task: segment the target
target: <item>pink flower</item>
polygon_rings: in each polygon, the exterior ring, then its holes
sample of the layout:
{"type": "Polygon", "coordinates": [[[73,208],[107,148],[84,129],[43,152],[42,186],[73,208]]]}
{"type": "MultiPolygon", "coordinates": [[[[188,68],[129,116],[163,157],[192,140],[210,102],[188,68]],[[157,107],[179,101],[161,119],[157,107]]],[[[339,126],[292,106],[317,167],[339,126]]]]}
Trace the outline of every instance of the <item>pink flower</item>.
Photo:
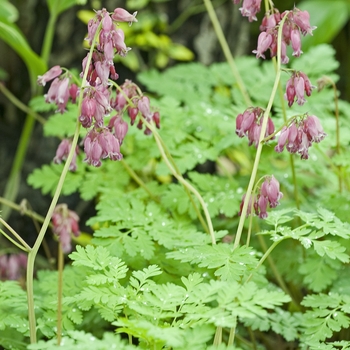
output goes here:
{"type": "Polygon", "coordinates": [[[142,96],[138,102],[138,108],[141,113],[143,117],[149,121],[151,120],[153,114],[152,113],[150,110],[150,101],[148,97],[144,96],[142,96]]]}
{"type": "Polygon", "coordinates": [[[99,135],[94,129],[90,131],[89,131],[85,138],[84,143],[84,151],[86,155],[85,161],[90,165],[97,167],[101,166],[101,160],[103,151],[101,146],[98,141],[98,135],[99,135]]]}
{"type": "Polygon", "coordinates": [[[312,31],[318,27],[314,26],[311,27],[309,22],[310,16],[308,12],[306,11],[302,11],[297,8],[296,7],[293,11],[293,18],[294,22],[300,29],[303,35],[309,34],[312,35],[312,31]]]}
{"type": "Polygon", "coordinates": [[[275,146],[275,151],[279,153],[281,153],[283,150],[286,143],[288,139],[289,133],[289,129],[285,126],[284,126],[281,131],[278,139],[278,143],[276,147],[275,146]]]}
{"type": "Polygon", "coordinates": [[[57,65],[53,67],[43,75],[42,76],[38,76],[37,83],[40,85],[45,86],[47,82],[52,80],[60,75],[61,75],[62,71],[61,67],[57,65]]]}
{"type": "Polygon", "coordinates": [[[118,115],[113,117],[112,117],[109,123],[109,127],[112,131],[113,127],[115,132],[114,131],[115,136],[119,142],[120,145],[122,145],[122,143],[127,133],[128,129],[128,124],[121,118],[122,117],[118,115]]]}
{"type": "MultiPolygon", "coordinates": [[[[56,152],[56,155],[53,160],[54,163],[59,164],[63,161],[67,159],[68,156],[71,149],[72,142],[71,141],[67,139],[63,139],[59,145],[56,152]]],[[[76,147],[69,169],[71,171],[76,171],[77,168],[76,161],[77,154],[79,153],[79,149],[80,148],[76,147]]]]}
{"type": "Polygon", "coordinates": [[[265,32],[261,32],[258,38],[258,45],[257,50],[253,50],[252,52],[256,54],[256,58],[263,57],[261,58],[265,59],[265,55],[263,53],[269,48],[273,41],[273,39],[272,35],[265,32]]]}
{"type": "Polygon", "coordinates": [[[112,160],[121,160],[123,157],[121,153],[120,152],[120,146],[119,142],[115,136],[106,128],[98,134],[98,141],[102,149],[102,153],[101,157],[103,158],[107,158],[108,157],[112,160]]]}
{"type": "MultiPolygon", "coordinates": [[[[258,194],[252,194],[250,198],[247,210],[247,216],[253,213],[252,212],[251,208],[254,207],[254,211],[256,215],[257,215],[262,219],[268,218],[267,209],[268,204],[270,208],[275,208],[279,203],[278,201],[284,196],[280,190],[280,186],[278,181],[272,176],[266,176],[265,180],[261,186],[258,194]]],[[[240,210],[238,215],[241,215],[245,200],[246,195],[244,193],[240,206],[240,210]]]]}
{"type": "Polygon", "coordinates": [[[312,142],[314,142],[318,143],[324,139],[326,135],[321,124],[319,120],[316,116],[312,115],[308,116],[304,122],[304,129],[307,135],[308,135],[308,139],[312,142]]]}
{"type": "Polygon", "coordinates": [[[130,118],[130,124],[132,125],[134,124],[139,111],[138,108],[128,107],[127,111],[130,118]]]}
{"type": "Polygon", "coordinates": [[[261,1],[262,0],[243,0],[243,2],[242,7],[238,10],[240,10],[243,17],[248,17],[249,22],[256,21],[257,19],[256,14],[260,11],[261,1]]]}
{"type": "Polygon", "coordinates": [[[291,43],[293,50],[293,54],[291,55],[298,57],[303,53],[301,50],[301,42],[300,33],[298,29],[293,29],[291,32],[291,43]]]}
{"type": "Polygon", "coordinates": [[[73,211],[69,210],[66,204],[60,204],[56,206],[56,207],[53,213],[52,218],[53,232],[57,235],[62,247],[62,251],[65,253],[69,253],[72,249],[71,244],[71,235],[78,236],[80,234],[78,222],[79,222],[79,216],[73,211]]]}
{"type": "Polygon", "coordinates": [[[122,8],[116,8],[114,11],[113,15],[112,13],[112,18],[114,21],[121,22],[129,22],[129,26],[130,25],[134,22],[137,22],[136,15],[137,15],[137,11],[132,14],[129,13],[129,12],[122,8]]]}
{"type": "Polygon", "coordinates": [[[156,111],[155,113],[154,111],[152,118],[154,122],[155,123],[157,128],[160,129],[160,115],[158,111],[156,111]]]}
{"type": "Polygon", "coordinates": [[[296,97],[297,97],[297,102],[299,105],[303,105],[306,102],[304,97],[305,85],[304,79],[300,76],[296,76],[294,80],[296,97]]]}
{"type": "Polygon", "coordinates": [[[92,124],[92,117],[94,117],[96,113],[96,102],[94,98],[89,96],[85,96],[82,102],[81,113],[80,117],[79,115],[79,120],[84,128],[89,128],[92,124]]]}
{"type": "Polygon", "coordinates": [[[290,108],[294,102],[296,96],[298,105],[302,105],[306,102],[304,96],[305,91],[308,97],[310,96],[313,88],[309,79],[305,73],[301,72],[293,72],[292,76],[288,81],[286,87],[286,92],[284,96],[288,103],[290,108]]]}
{"type": "Polygon", "coordinates": [[[280,192],[280,187],[279,182],[275,179],[273,175],[272,176],[267,178],[264,182],[261,187],[261,192],[260,190],[261,195],[266,197],[268,200],[270,207],[270,208],[274,208],[279,204],[278,200],[282,198],[283,196],[282,192],[280,192]]]}

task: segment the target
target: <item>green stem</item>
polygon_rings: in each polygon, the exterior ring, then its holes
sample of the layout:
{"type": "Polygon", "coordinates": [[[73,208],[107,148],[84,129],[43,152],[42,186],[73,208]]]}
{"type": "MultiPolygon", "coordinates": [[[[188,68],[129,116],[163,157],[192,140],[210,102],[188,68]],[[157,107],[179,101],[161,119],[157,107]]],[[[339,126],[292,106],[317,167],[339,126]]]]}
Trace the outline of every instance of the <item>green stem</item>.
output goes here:
{"type": "Polygon", "coordinates": [[[64,261],[64,257],[62,249],[62,246],[60,242],[58,242],[58,297],[57,302],[58,300],[57,313],[57,345],[59,346],[61,345],[62,331],[62,304],[63,282],[63,273],[64,261]]]}
{"type": "Polygon", "coordinates": [[[222,327],[217,327],[216,330],[215,334],[214,339],[213,345],[216,346],[220,345],[222,342],[222,327]]]}
{"type": "MultiPolygon", "coordinates": [[[[298,209],[300,209],[299,192],[298,190],[297,179],[295,168],[294,158],[292,154],[289,154],[289,157],[292,175],[293,180],[294,192],[294,197],[297,210],[298,209]]],[[[282,112],[284,121],[284,125],[288,125],[290,120],[294,118],[289,119],[289,122],[287,119],[287,115],[284,96],[281,84],[279,81],[279,86],[278,88],[280,101],[281,101],[282,112]]],[[[273,62],[275,63],[275,56],[273,62]]]]}
{"type": "Polygon", "coordinates": [[[263,145],[262,141],[264,137],[266,131],[267,123],[269,115],[274,99],[278,86],[280,80],[281,70],[280,71],[281,63],[281,41],[283,25],[285,21],[287,16],[285,16],[281,21],[279,26],[278,33],[277,63],[277,69],[275,81],[267,107],[264,113],[259,142],[258,146],[248,187],[238,227],[234,243],[234,249],[238,247],[241,237],[248,207],[250,198],[254,184],[257,172],[263,145]]]}
{"type": "Polygon", "coordinates": [[[251,106],[252,104],[251,100],[241,77],[237,68],[224,34],[212,4],[210,0],[204,0],[205,5],[209,16],[212,22],[215,32],[220,44],[223,51],[225,57],[230,67],[234,77],[236,80],[239,89],[247,106],[251,106]]]}
{"type": "Polygon", "coordinates": [[[9,225],[8,225],[6,221],[1,218],[0,219],[0,223],[4,225],[16,238],[21,244],[21,246],[10,237],[4,232],[1,229],[1,231],[6,238],[7,238],[13,243],[21,249],[28,252],[31,251],[31,247],[22,239],[20,235],[18,235],[16,231],[9,225]]]}
{"type": "Polygon", "coordinates": [[[19,212],[23,215],[25,215],[37,221],[42,222],[44,221],[44,217],[36,213],[35,212],[22,207],[22,206],[8,200],[6,198],[0,197],[0,203],[1,203],[19,212]]]}
{"type": "MultiPolygon", "coordinates": [[[[272,251],[282,240],[287,239],[285,238],[282,239],[277,241],[276,241],[266,250],[263,256],[259,261],[256,267],[255,266],[255,271],[261,266],[272,251]]],[[[252,272],[244,283],[245,283],[249,282],[253,275],[253,272],[252,272]]],[[[288,238],[290,237],[286,237],[288,238]]]]}
{"type": "Polygon", "coordinates": [[[236,327],[232,327],[230,330],[229,337],[227,345],[230,346],[231,344],[231,347],[234,343],[235,333],[236,327]]]}
{"type": "MultiPolygon", "coordinates": [[[[78,142],[80,126],[79,118],[77,118],[76,127],[71,146],[71,149],[63,169],[55,192],[49,208],[40,231],[32,249],[28,255],[27,272],[27,286],[28,308],[30,335],[31,343],[36,343],[36,321],[34,307],[34,295],[33,288],[34,268],[34,264],[36,256],[50,222],[52,215],[57,203],[68,171],[78,142]]],[[[81,85],[81,88],[85,86],[87,76],[95,44],[102,24],[100,26],[97,30],[92,44],[89,53],[81,85]]],[[[80,114],[83,96],[82,91],[79,95],[78,106],[78,116],[80,114]]]]}
{"type": "Polygon", "coordinates": [[[56,22],[57,20],[57,15],[56,8],[60,1],[56,0],[55,2],[53,11],[50,11],[50,15],[48,23],[45,32],[42,49],[41,52],[41,58],[45,61],[43,62],[48,63],[49,59],[49,54],[50,56],[54,35],[56,22]]]}
{"type": "Polygon", "coordinates": [[[153,194],[147,186],[142,180],[135,172],[127,163],[123,158],[121,161],[121,162],[124,167],[134,181],[141,187],[145,190],[154,201],[159,202],[159,199],[153,195],[153,194]]]}
{"type": "MultiPolygon", "coordinates": [[[[181,173],[178,168],[166,145],[162,139],[150,123],[148,123],[141,115],[141,119],[144,124],[156,133],[157,133],[158,140],[162,149],[168,160],[172,166],[173,170],[179,177],[183,178],[181,173]]],[[[210,230],[198,208],[188,188],[189,187],[184,186],[185,190],[189,198],[199,220],[205,231],[210,235],[210,230]]],[[[121,88],[119,85],[112,81],[111,82],[116,88],[120,93],[122,93],[126,100],[130,106],[134,105],[134,104],[121,88]]],[[[135,86],[139,95],[142,96],[142,92],[136,84],[135,86]]]]}
{"type": "MultiPolygon", "coordinates": [[[[34,264],[37,253],[41,244],[43,240],[47,229],[50,223],[51,218],[54,210],[58,201],[66,176],[75,151],[79,136],[80,123],[78,119],[76,129],[72,143],[70,152],[62,172],[54,195],[40,231],[34,245],[32,249],[28,254],[27,275],[27,284],[28,306],[30,334],[31,343],[36,343],[36,321],[34,309],[34,297],[33,288],[34,268],[34,264]]],[[[81,104],[78,106],[81,107],[81,104]]]]}
{"type": "Polygon", "coordinates": [[[165,163],[175,178],[197,198],[201,205],[206,218],[206,223],[209,230],[209,233],[211,237],[212,244],[215,245],[216,241],[212,223],[207,207],[202,197],[196,189],[187,181],[182,177],[182,175],[177,173],[173,166],[170,162],[164,150],[162,145],[162,141],[160,136],[152,124],[148,123],[144,118],[143,120],[146,125],[152,132],[156,141],[158,148],[165,163]]]}
{"type": "Polygon", "coordinates": [[[0,83],[0,92],[2,92],[12,104],[16,106],[16,107],[32,117],[42,124],[44,124],[46,121],[43,117],[35,112],[23,103],[15,96],[9,91],[3,83],[0,83]]]}
{"type": "MultiPolygon", "coordinates": [[[[336,152],[339,156],[341,152],[340,137],[340,131],[339,116],[338,97],[337,89],[336,84],[332,80],[332,85],[334,92],[335,113],[336,123],[336,152]]],[[[338,185],[339,193],[343,192],[342,191],[342,171],[341,166],[337,166],[338,170],[338,185]]]]}
{"type": "MultiPolygon", "coordinates": [[[[25,121],[20,138],[12,166],[9,176],[9,179],[6,185],[4,193],[4,197],[12,201],[16,198],[18,191],[21,175],[20,173],[22,168],[23,163],[31,136],[35,122],[35,118],[31,115],[27,115],[25,121]]],[[[6,207],[2,207],[2,217],[6,221],[10,213],[10,208],[6,207]]]]}

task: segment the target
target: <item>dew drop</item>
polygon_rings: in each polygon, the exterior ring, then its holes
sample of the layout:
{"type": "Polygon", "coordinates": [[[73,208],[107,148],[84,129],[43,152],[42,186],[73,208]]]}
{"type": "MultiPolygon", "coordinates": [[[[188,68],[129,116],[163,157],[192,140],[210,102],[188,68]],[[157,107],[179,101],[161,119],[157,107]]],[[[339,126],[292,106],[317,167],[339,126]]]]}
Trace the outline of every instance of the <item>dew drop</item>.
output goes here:
{"type": "Polygon", "coordinates": [[[210,197],[209,202],[213,203],[211,202],[214,202],[214,198],[211,198],[210,197]]]}

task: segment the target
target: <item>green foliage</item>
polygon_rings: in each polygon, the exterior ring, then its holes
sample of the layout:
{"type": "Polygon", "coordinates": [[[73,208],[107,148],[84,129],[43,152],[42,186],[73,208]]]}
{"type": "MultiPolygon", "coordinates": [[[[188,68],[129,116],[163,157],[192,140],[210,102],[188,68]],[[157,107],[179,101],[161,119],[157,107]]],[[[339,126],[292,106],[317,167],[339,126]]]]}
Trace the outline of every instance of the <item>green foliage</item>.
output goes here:
{"type": "Polygon", "coordinates": [[[7,349],[15,346],[19,349],[25,349],[29,328],[26,309],[27,309],[27,301],[25,292],[16,281],[12,281],[0,282],[0,345],[7,349]]]}
{"type": "Polygon", "coordinates": [[[0,39],[6,42],[23,60],[27,67],[29,74],[31,82],[31,87],[34,92],[36,89],[36,84],[37,76],[43,74],[47,69],[47,67],[43,60],[31,49],[26,39],[20,29],[13,22],[13,13],[8,13],[8,18],[0,17],[0,39]]]}

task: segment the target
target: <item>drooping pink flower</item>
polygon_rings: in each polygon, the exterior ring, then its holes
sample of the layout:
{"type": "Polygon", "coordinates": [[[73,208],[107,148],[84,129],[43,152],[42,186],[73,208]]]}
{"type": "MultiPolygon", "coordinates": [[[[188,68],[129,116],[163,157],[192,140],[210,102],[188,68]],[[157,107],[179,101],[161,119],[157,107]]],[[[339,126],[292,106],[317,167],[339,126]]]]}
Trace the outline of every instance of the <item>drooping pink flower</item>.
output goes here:
{"type": "Polygon", "coordinates": [[[243,17],[248,17],[249,22],[256,21],[257,19],[256,14],[260,11],[261,1],[262,0],[243,0],[243,3],[241,8],[239,9],[243,17]]]}
{"type": "Polygon", "coordinates": [[[324,139],[326,135],[322,126],[319,119],[316,116],[312,115],[306,118],[304,122],[304,129],[310,141],[318,143],[324,139]]]}
{"type": "Polygon", "coordinates": [[[108,128],[104,128],[98,135],[98,142],[102,148],[102,152],[101,157],[104,158],[109,158],[112,160],[121,160],[123,157],[121,153],[120,152],[120,144],[117,138],[110,132],[108,128]]]}
{"type": "Polygon", "coordinates": [[[313,88],[309,79],[306,74],[302,72],[294,71],[291,77],[288,81],[286,87],[286,92],[284,96],[288,103],[289,107],[291,107],[297,97],[297,104],[302,105],[306,102],[304,96],[304,92],[308,96],[310,96],[313,88]]]}
{"type": "MultiPolygon", "coordinates": [[[[252,206],[256,215],[263,219],[268,217],[267,211],[267,207],[274,208],[279,205],[279,201],[283,196],[282,192],[280,192],[280,186],[278,181],[273,176],[266,176],[264,181],[257,193],[250,196],[250,198],[247,210],[247,216],[252,215],[252,206]]],[[[240,205],[240,210],[238,215],[241,215],[245,200],[246,194],[244,194],[240,205]]]]}
{"type": "Polygon", "coordinates": [[[160,129],[160,113],[157,111],[153,113],[152,119],[156,125],[157,128],[160,129]]]}
{"type": "Polygon", "coordinates": [[[108,125],[110,130],[114,129],[114,134],[117,139],[118,140],[120,145],[122,145],[124,139],[127,133],[128,129],[128,124],[124,121],[120,115],[115,115],[117,116],[112,117],[108,125]]]}
{"type": "Polygon", "coordinates": [[[135,121],[139,111],[138,108],[128,107],[127,111],[130,118],[130,124],[133,125],[134,125],[135,121]]]}
{"type": "Polygon", "coordinates": [[[286,143],[288,139],[289,133],[289,129],[285,126],[284,126],[281,131],[278,139],[278,143],[275,147],[275,151],[279,153],[281,153],[283,150],[286,143]]]}
{"type": "Polygon", "coordinates": [[[273,39],[272,35],[267,33],[268,32],[261,32],[259,35],[258,40],[258,44],[257,49],[252,51],[252,52],[256,54],[256,58],[260,58],[261,56],[264,60],[265,59],[265,55],[263,53],[269,48],[273,41],[273,39]]]}
{"type": "Polygon", "coordinates": [[[301,49],[301,42],[300,33],[298,29],[293,29],[291,32],[291,43],[293,51],[293,53],[292,55],[296,57],[299,57],[303,52],[301,49]]]}
{"type": "Polygon", "coordinates": [[[150,109],[150,101],[148,97],[146,96],[142,96],[138,102],[138,106],[137,106],[142,115],[146,120],[150,121],[153,115],[150,109]]]}
{"type": "MultiPolygon", "coordinates": [[[[65,161],[67,158],[71,149],[72,141],[64,138],[59,145],[57,149],[56,154],[53,160],[54,163],[59,164],[63,161],[65,161]]],[[[77,168],[76,161],[77,154],[79,153],[79,149],[80,148],[76,147],[69,169],[71,171],[76,171],[77,168]]]]}
{"type": "Polygon", "coordinates": [[[283,127],[279,138],[278,143],[274,150],[277,152],[282,152],[285,145],[288,152],[293,153],[297,153],[301,155],[301,159],[308,159],[309,155],[308,150],[312,145],[313,141],[317,143],[321,141],[325,138],[326,134],[324,131],[319,119],[315,116],[304,115],[304,116],[296,118],[288,127],[283,127]]]}
{"type": "Polygon", "coordinates": [[[79,226],[78,221],[79,223],[79,216],[73,211],[68,209],[67,204],[60,204],[56,206],[51,219],[53,228],[53,232],[57,235],[62,247],[62,251],[65,253],[69,253],[72,249],[71,244],[71,237],[72,233],[76,237],[80,235],[79,226]]]}
{"type": "Polygon", "coordinates": [[[294,80],[296,97],[297,97],[297,102],[299,105],[303,105],[306,101],[304,97],[305,88],[305,84],[304,79],[300,76],[296,76],[294,80]]]}
{"type": "Polygon", "coordinates": [[[119,22],[129,22],[129,26],[130,25],[134,22],[137,22],[136,15],[137,15],[137,11],[132,14],[129,13],[129,12],[122,8],[116,8],[111,16],[114,21],[119,22]]]}
{"type": "Polygon", "coordinates": [[[41,76],[38,76],[37,83],[42,86],[45,86],[47,82],[52,80],[60,75],[61,75],[62,71],[61,67],[57,65],[51,68],[51,69],[41,76]]]}
{"type": "Polygon", "coordinates": [[[302,11],[297,8],[294,8],[293,13],[293,18],[294,22],[300,29],[303,35],[309,34],[313,36],[312,31],[318,27],[315,26],[310,26],[310,21],[309,23],[310,16],[308,12],[309,11],[302,11]]]}

